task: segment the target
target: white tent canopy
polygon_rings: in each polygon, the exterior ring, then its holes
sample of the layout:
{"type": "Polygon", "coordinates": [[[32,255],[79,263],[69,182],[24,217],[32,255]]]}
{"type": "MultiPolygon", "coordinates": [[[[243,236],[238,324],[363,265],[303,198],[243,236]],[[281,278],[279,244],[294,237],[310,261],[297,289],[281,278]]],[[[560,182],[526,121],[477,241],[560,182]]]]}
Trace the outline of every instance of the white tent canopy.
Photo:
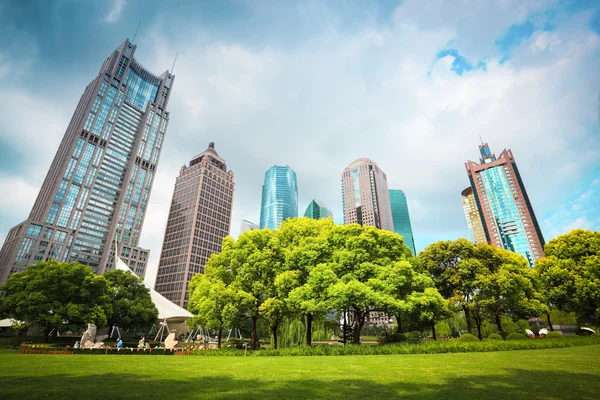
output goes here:
{"type": "MultiPolygon", "coordinates": [[[[158,311],[158,319],[161,320],[173,321],[178,320],[185,320],[194,316],[193,314],[172,302],[157,292],[145,283],[144,284],[150,291],[150,296],[158,311]]],[[[131,269],[117,256],[116,268],[119,270],[127,271],[135,275],[131,269]]]]}

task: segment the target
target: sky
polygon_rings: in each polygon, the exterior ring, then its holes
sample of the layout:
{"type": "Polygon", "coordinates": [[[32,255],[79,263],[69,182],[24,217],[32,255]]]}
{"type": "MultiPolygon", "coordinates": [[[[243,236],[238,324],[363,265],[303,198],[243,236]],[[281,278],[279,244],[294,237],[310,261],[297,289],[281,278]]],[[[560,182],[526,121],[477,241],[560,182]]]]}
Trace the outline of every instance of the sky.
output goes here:
{"type": "Polygon", "coordinates": [[[206,149],[211,141],[236,176],[231,235],[237,237],[242,219],[258,222],[264,172],[274,164],[288,165],[297,172],[300,216],[314,197],[325,202],[342,223],[341,171],[357,158],[368,157],[387,173],[388,187],[406,192],[417,251],[436,241],[468,236],[461,204],[461,191],[470,184],[463,163],[478,159],[480,136],[497,155],[505,148],[512,149],[546,241],[573,228],[600,230],[600,1],[505,0],[301,1],[226,0],[216,1],[100,0],[0,1],[0,239],[2,243],[9,229],[26,219],[83,90],[98,72],[104,60],[125,38],[133,39],[138,24],[136,59],[157,75],[172,67],[176,53],[175,80],[168,108],[171,116],[139,245],[152,250],[145,281],[153,284],[174,183],[181,166],[206,149]]]}

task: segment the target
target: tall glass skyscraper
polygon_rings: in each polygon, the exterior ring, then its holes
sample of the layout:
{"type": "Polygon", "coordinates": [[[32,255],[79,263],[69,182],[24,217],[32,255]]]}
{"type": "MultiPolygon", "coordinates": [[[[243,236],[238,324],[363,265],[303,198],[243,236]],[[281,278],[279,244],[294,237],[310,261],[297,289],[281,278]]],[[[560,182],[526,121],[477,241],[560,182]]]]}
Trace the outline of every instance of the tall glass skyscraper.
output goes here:
{"type": "Polygon", "coordinates": [[[188,300],[188,283],[196,273],[204,273],[204,268],[210,256],[221,251],[223,239],[229,234],[234,190],[234,173],[227,169],[226,162],[216,151],[212,141],[206,150],[192,159],[188,166],[183,166],[176,180],[167,223],[155,286],[155,290],[171,301],[183,307],[187,307],[188,300]]]}
{"type": "Polygon", "coordinates": [[[329,218],[333,219],[333,213],[328,209],[324,203],[314,198],[310,203],[305,212],[304,216],[312,219],[316,219],[329,218]]]}
{"type": "Polygon", "coordinates": [[[480,215],[471,186],[469,186],[462,191],[462,204],[465,217],[471,238],[476,244],[487,243],[487,241],[480,215]]]}
{"type": "Polygon", "coordinates": [[[364,158],[360,158],[349,165],[342,173],[342,198],[345,224],[357,223],[361,225],[374,226],[380,229],[394,231],[394,227],[392,217],[390,205],[390,198],[387,183],[387,178],[385,174],[374,161],[364,158]]]}
{"type": "Polygon", "coordinates": [[[175,77],[166,70],[159,77],[143,67],[135,57],[136,46],[125,40],[104,62],[98,74],[85,89],[56,154],[28,219],[11,229],[0,252],[0,282],[5,281],[12,272],[24,270],[27,266],[40,260],[55,259],[61,261],[78,262],[91,266],[96,273],[102,273],[112,265],[114,241],[118,239],[121,256],[138,276],[144,277],[149,251],[137,246],[169,118],[167,106],[175,77]]]}
{"type": "Polygon", "coordinates": [[[289,166],[279,166],[275,165],[266,171],[262,192],[260,223],[260,229],[267,228],[273,229],[280,227],[281,223],[288,218],[294,218],[298,216],[298,192],[296,174],[289,166]]]}
{"type": "Polygon", "coordinates": [[[404,241],[411,251],[414,256],[416,252],[408,208],[406,197],[402,190],[389,189],[389,193],[392,217],[395,232],[404,237],[404,241]]]}
{"type": "Polygon", "coordinates": [[[544,239],[511,150],[504,150],[498,158],[491,152],[487,143],[482,143],[479,147],[481,156],[480,163],[469,161],[464,165],[468,174],[476,204],[479,211],[487,242],[495,246],[515,252],[524,256],[532,267],[537,259],[544,256],[544,239]]]}

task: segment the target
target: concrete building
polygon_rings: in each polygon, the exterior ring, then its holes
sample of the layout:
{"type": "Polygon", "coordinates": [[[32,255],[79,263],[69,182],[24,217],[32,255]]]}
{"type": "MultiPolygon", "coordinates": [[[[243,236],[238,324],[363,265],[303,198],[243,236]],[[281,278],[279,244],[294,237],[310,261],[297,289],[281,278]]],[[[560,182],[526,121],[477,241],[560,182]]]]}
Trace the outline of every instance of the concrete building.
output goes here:
{"type": "Polygon", "coordinates": [[[472,189],[477,208],[479,212],[487,242],[497,247],[506,249],[522,255],[527,259],[530,265],[534,265],[535,260],[544,256],[544,240],[539,225],[511,150],[504,150],[498,158],[491,152],[487,143],[482,143],[479,147],[481,156],[480,162],[468,161],[465,165],[472,189]]]}
{"type": "Polygon", "coordinates": [[[202,273],[210,255],[221,252],[223,238],[229,235],[234,191],[234,173],[227,169],[225,160],[219,156],[211,142],[207,150],[193,158],[188,165],[182,167],[176,181],[168,218],[155,285],[155,290],[171,301],[183,307],[187,307],[188,299],[188,283],[196,273],[202,273]]]}
{"type": "Polygon", "coordinates": [[[314,219],[331,218],[333,221],[333,213],[328,209],[324,203],[314,198],[308,206],[303,216],[314,219]]]}
{"type": "Polygon", "coordinates": [[[462,191],[462,204],[465,217],[471,238],[475,244],[487,243],[487,241],[480,215],[471,185],[462,191]]]}
{"type": "Polygon", "coordinates": [[[376,163],[366,158],[362,158],[355,161],[344,170],[341,177],[342,189],[342,196],[344,215],[344,224],[357,223],[361,225],[374,226],[378,228],[393,231],[394,229],[387,180],[385,173],[380,169],[376,163]]]}
{"type": "Polygon", "coordinates": [[[262,192],[260,222],[260,229],[267,228],[272,229],[280,227],[281,223],[288,218],[294,218],[298,216],[298,191],[296,173],[288,166],[279,166],[275,165],[266,171],[262,192]]]}
{"type": "Polygon", "coordinates": [[[406,197],[402,190],[389,189],[389,194],[394,230],[395,232],[404,237],[404,242],[409,248],[414,256],[416,256],[416,251],[408,208],[406,197]]]}
{"type": "Polygon", "coordinates": [[[95,78],[89,83],[81,97],[28,218],[10,230],[0,253],[0,283],[6,280],[9,275],[41,260],[51,259],[87,264],[99,275],[112,266],[114,241],[118,239],[121,258],[140,276],[144,276],[150,250],[137,247],[170,115],[167,108],[175,77],[167,71],[158,76],[143,67],[135,57],[136,47],[126,39],[104,62],[95,78]]]}

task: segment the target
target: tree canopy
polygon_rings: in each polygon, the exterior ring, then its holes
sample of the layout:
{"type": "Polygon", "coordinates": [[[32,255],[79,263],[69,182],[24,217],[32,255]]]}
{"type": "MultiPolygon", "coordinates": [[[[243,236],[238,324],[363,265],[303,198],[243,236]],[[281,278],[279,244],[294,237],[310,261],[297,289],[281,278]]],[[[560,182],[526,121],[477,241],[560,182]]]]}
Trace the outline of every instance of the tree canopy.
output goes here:
{"type": "Polygon", "coordinates": [[[92,323],[100,327],[106,326],[108,319],[112,312],[111,289],[106,279],[102,276],[95,275],[90,267],[74,263],[62,263],[52,260],[40,262],[27,268],[24,272],[18,272],[12,275],[0,288],[6,294],[0,300],[0,309],[2,314],[8,317],[34,325],[38,325],[44,329],[45,340],[52,330],[92,323]]]}

